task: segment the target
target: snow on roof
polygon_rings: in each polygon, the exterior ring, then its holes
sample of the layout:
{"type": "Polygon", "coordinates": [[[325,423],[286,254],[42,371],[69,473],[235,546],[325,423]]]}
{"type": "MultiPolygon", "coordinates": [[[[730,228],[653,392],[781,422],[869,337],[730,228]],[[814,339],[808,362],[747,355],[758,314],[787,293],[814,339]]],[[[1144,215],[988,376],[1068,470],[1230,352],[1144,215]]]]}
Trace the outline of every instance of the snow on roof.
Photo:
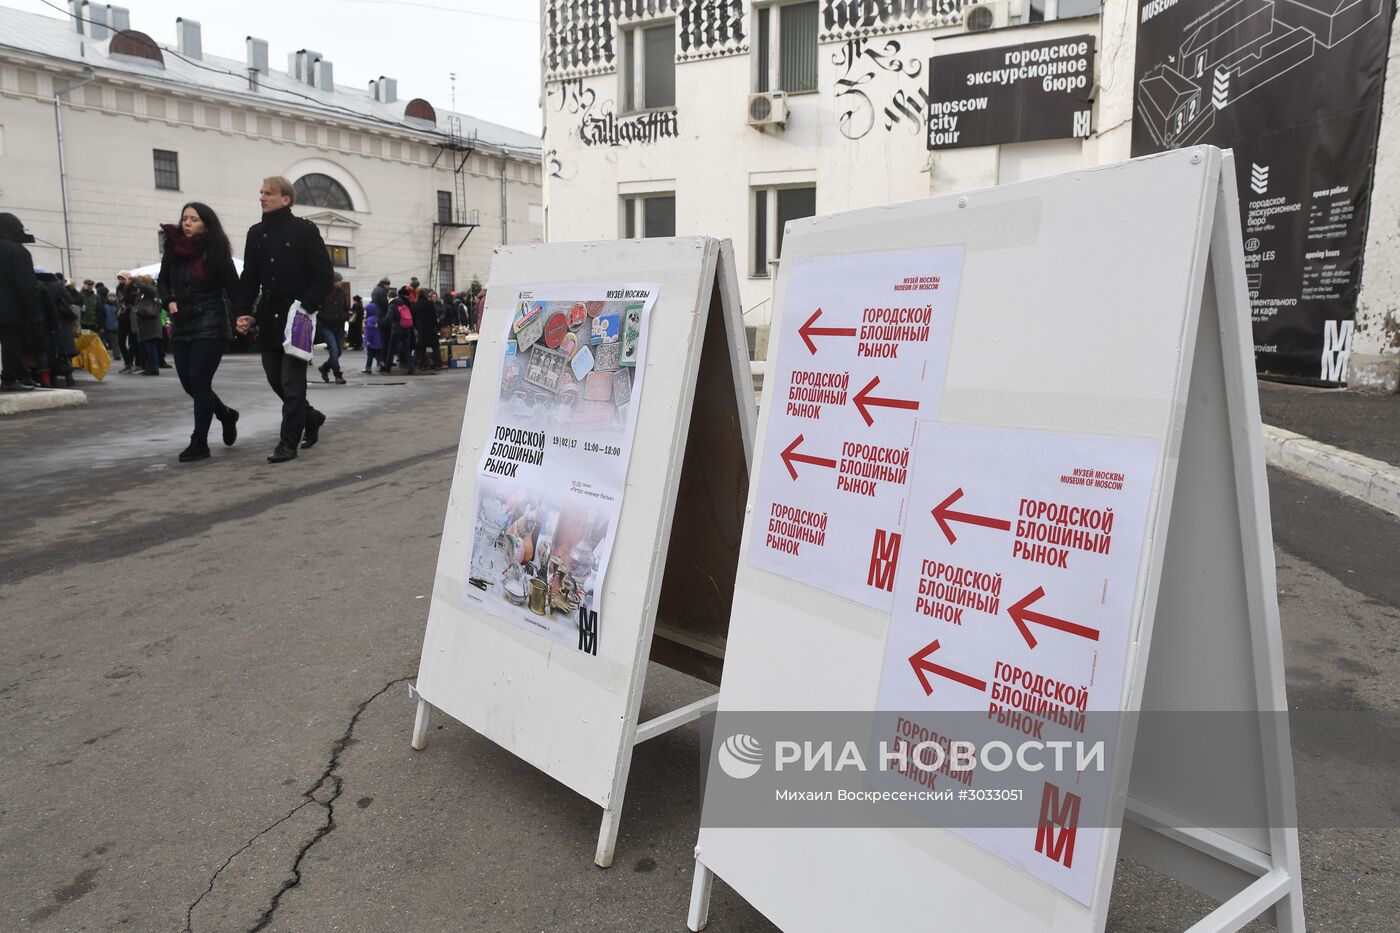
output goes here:
{"type": "MultiPolygon", "coordinates": [[[[208,55],[192,62],[179,55],[176,46],[159,42],[165,66],[146,59],[107,53],[110,39],[96,40],[78,33],[71,21],[0,6],[0,49],[8,48],[106,71],[121,72],[155,82],[202,89],[329,118],[336,117],[397,127],[419,133],[433,133],[425,121],[404,117],[407,99],[389,103],[373,100],[366,89],[336,87],[330,91],[318,89],[280,70],[258,75],[258,90],[250,90],[246,62],[208,55]]],[[[530,159],[540,157],[540,139],[532,134],[436,107],[438,133],[447,134],[455,119],[460,121],[461,135],[491,149],[505,150],[530,159]]]]}

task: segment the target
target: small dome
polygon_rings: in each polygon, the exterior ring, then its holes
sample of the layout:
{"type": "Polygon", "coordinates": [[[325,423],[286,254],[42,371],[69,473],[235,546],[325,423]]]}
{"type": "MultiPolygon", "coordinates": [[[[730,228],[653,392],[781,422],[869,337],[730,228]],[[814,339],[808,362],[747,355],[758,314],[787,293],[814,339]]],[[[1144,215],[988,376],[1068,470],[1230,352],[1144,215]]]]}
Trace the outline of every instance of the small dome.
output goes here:
{"type": "Polygon", "coordinates": [[[434,107],[427,101],[421,98],[415,98],[407,104],[404,112],[406,117],[418,119],[437,124],[437,118],[434,107]]]}
{"type": "Polygon", "coordinates": [[[116,54],[149,60],[164,66],[163,54],[158,44],[146,34],[135,30],[120,30],[111,38],[108,50],[108,54],[116,54]]]}

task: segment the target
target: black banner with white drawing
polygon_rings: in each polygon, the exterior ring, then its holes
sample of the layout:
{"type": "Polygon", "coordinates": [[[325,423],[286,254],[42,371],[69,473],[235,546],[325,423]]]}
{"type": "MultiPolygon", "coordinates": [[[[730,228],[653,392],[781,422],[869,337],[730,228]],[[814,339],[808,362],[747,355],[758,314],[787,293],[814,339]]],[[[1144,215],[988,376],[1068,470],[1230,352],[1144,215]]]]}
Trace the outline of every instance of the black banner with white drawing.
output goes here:
{"type": "Polygon", "coordinates": [[[1090,131],[1091,93],[1094,82],[1094,37],[1083,35],[1056,40],[935,56],[930,61],[927,129],[929,150],[993,145],[1059,138],[1087,137],[1090,131]]]}
{"type": "Polygon", "coordinates": [[[1367,226],[1392,8],[1388,0],[1143,0],[1139,6],[1132,152],[1135,156],[1199,143],[1234,149],[1258,371],[1330,384],[1345,383],[1367,226]]]}

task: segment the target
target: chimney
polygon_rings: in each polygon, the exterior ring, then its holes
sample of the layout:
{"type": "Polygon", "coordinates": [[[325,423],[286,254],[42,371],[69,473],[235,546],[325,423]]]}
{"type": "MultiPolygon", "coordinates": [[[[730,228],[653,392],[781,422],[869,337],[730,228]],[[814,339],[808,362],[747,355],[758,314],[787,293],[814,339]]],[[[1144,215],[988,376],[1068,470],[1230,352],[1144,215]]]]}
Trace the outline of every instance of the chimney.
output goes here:
{"type": "Polygon", "coordinates": [[[202,60],[201,26],[199,22],[177,17],[176,23],[178,52],[185,57],[195,60],[202,60]]]}
{"type": "Polygon", "coordinates": [[[376,82],[370,82],[375,101],[385,103],[393,103],[397,101],[397,80],[381,76],[376,82]]]}
{"type": "Polygon", "coordinates": [[[128,9],[123,7],[109,6],[109,12],[110,14],[109,19],[110,27],[113,32],[125,31],[130,29],[130,14],[128,9]]]}
{"type": "Polygon", "coordinates": [[[107,4],[84,2],[82,16],[89,21],[85,24],[89,36],[96,41],[101,41],[110,37],[111,33],[109,28],[110,20],[110,8],[107,4]]]}
{"type": "Polygon", "coordinates": [[[77,33],[87,35],[84,22],[85,4],[82,0],[70,0],[68,5],[70,15],[77,33]]]}
{"type": "Polygon", "coordinates": [[[257,74],[270,74],[268,41],[248,36],[246,40],[246,59],[248,69],[257,74]]]}
{"type": "Polygon", "coordinates": [[[323,59],[317,59],[313,65],[313,83],[316,88],[328,92],[334,90],[333,71],[333,63],[323,59]]]}

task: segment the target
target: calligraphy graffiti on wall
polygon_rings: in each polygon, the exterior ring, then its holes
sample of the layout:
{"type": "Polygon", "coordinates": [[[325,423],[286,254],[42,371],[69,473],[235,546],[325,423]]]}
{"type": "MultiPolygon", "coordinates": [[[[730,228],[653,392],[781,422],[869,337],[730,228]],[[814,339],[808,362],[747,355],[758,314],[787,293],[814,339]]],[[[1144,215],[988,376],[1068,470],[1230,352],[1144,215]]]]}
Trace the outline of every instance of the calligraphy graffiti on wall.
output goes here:
{"type": "MultiPolygon", "coordinates": [[[[599,101],[595,90],[585,86],[582,77],[550,83],[546,88],[547,105],[555,112],[579,116],[579,122],[569,129],[569,136],[575,136],[586,146],[621,146],[633,143],[651,144],[661,139],[678,137],[678,115],[675,109],[651,111],[619,117],[613,100],[599,101]]],[[[577,174],[576,167],[559,159],[556,149],[551,149],[545,161],[551,176],[567,181],[577,174]]]]}
{"type": "Polygon", "coordinates": [[[579,129],[581,141],[588,146],[620,146],[633,143],[652,144],[664,138],[678,138],[678,115],[676,110],[649,111],[629,116],[620,117],[609,109],[596,115],[586,114],[579,129]]]}
{"type": "Polygon", "coordinates": [[[877,35],[961,24],[964,8],[978,0],[822,0],[819,42],[853,38],[865,38],[877,35]]]}
{"type": "Polygon", "coordinates": [[[923,126],[929,100],[927,85],[918,79],[923,71],[923,61],[917,55],[901,58],[902,45],[894,39],[879,45],[860,39],[850,39],[833,54],[832,62],[840,70],[835,85],[835,101],[838,125],[842,135],[851,140],[863,139],[879,122],[888,133],[898,125],[912,134],[918,134],[923,126]],[[907,85],[889,89],[890,82],[907,85]]]}
{"type": "Polygon", "coordinates": [[[679,38],[677,62],[703,60],[747,53],[750,49],[746,41],[745,24],[746,14],[742,0],[683,0],[678,13],[679,38]]]}
{"type": "Polygon", "coordinates": [[[674,14],[677,33],[676,62],[692,61],[748,53],[745,28],[746,11],[743,0],[544,0],[543,34],[546,81],[608,73],[616,70],[620,27],[674,14]]]}

